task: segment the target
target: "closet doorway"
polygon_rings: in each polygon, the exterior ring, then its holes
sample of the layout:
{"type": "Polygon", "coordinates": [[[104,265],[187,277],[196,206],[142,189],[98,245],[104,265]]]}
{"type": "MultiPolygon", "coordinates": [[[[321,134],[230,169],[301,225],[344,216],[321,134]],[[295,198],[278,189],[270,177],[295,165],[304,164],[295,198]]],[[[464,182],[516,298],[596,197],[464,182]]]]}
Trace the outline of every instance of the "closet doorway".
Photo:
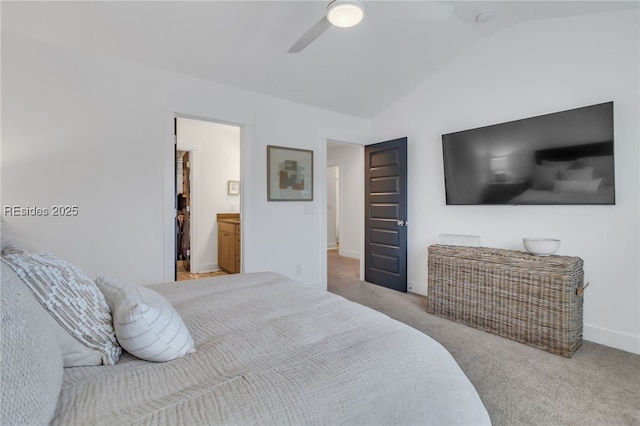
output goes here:
{"type": "Polygon", "coordinates": [[[240,127],[208,120],[182,117],[175,117],[175,128],[176,176],[175,183],[176,205],[175,230],[175,280],[182,280],[222,274],[218,262],[218,227],[217,218],[219,214],[235,214],[240,220],[240,190],[241,186],[240,177],[241,152],[240,145],[240,127]]]}

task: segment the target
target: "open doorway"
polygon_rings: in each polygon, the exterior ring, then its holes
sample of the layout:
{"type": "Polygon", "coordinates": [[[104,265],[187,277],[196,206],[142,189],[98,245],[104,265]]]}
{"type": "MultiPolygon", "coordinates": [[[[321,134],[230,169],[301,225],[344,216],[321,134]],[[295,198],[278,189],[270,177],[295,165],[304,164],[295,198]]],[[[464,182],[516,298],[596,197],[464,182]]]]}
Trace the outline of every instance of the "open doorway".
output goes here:
{"type": "Polygon", "coordinates": [[[176,244],[175,257],[175,280],[181,280],[226,274],[219,263],[219,253],[226,253],[231,249],[239,253],[240,236],[231,240],[235,247],[219,247],[220,243],[219,235],[220,227],[218,221],[221,214],[226,218],[233,216],[239,225],[241,208],[240,203],[240,127],[201,119],[177,117],[175,124],[176,146],[176,200],[175,237],[176,244]]]}
{"type": "Polygon", "coordinates": [[[364,225],[363,219],[364,203],[364,175],[363,146],[328,140],[327,145],[327,264],[328,269],[327,280],[328,288],[340,281],[339,276],[344,275],[358,278],[362,277],[361,259],[364,237],[363,233],[364,225]]]}

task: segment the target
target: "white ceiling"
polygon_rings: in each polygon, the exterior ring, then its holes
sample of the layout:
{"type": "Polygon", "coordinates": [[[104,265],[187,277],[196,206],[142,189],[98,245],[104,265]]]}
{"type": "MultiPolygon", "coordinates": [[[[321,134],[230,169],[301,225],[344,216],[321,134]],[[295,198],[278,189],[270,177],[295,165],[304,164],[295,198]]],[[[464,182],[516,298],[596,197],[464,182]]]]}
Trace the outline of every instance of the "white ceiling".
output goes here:
{"type": "Polygon", "coordinates": [[[637,14],[639,1],[442,1],[454,5],[453,13],[443,21],[430,19],[438,5],[428,1],[389,1],[363,0],[366,16],[361,24],[349,29],[331,28],[299,54],[286,53],[295,41],[324,15],[328,1],[242,1],[38,2],[2,2],[2,30],[16,32],[40,39],[103,55],[113,55],[151,66],[181,73],[272,96],[361,117],[372,117],[416,86],[444,64],[482,38],[523,21],[602,12],[619,9],[634,9],[637,14]],[[483,24],[475,23],[475,16],[489,10],[494,18],[483,24]]]}

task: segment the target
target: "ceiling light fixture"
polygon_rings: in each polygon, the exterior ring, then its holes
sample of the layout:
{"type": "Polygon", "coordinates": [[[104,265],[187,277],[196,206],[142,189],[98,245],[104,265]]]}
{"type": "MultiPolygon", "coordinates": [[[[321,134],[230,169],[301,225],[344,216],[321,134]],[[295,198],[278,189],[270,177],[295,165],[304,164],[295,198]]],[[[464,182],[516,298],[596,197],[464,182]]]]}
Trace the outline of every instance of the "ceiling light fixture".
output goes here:
{"type": "Polygon", "coordinates": [[[327,6],[327,19],[332,25],[343,28],[347,28],[355,26],[363,19],[364,13],[364,8],[360,1],[356,0],[334,0],[327,6]]]}

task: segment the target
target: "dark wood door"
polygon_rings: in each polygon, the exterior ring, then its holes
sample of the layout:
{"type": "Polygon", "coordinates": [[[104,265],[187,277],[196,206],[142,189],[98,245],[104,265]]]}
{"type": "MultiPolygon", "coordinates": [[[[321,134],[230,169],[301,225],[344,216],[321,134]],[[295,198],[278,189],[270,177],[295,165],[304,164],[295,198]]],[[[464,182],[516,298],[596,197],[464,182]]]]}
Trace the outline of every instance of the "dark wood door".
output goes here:
{"type": "Polygon", "coordinates": [[[365,281],[403,292],[407,292],[407,137],[366,146],[365,151],[365,281]]]}

